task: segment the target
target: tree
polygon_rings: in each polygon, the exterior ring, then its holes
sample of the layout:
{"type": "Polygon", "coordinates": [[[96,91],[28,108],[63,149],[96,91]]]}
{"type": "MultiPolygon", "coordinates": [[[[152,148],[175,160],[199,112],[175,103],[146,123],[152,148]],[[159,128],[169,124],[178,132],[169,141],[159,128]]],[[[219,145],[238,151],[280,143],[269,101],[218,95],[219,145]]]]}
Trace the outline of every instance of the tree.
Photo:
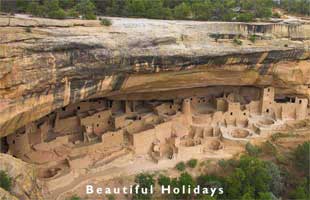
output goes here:
{"type": "Polygon", "coordinates": [[[129,4],[127,5],[128,9],[128,14],[131,16],[141,17],[145,17],[145,12],[146,8],[145,5],[145,1],[143,0],[133,0],[127,3],[129,4]]]}
{"type": "Polygon", "coordinates": [[[59,2],[59,6],[63,9],[67,10],[73,8],[75,4],[75,1],[73,0],[60,0],[59,2]]]}
{"type": "Polygon", "coordinates": [[[198,162],[197,159],[192,159],[187,162],[187,166],[191,168],[195,168],[196,167],[198,162]]]}
{"type": "Polygon", "coordinates": [[[308,142],[305,142],[301,145],[298,146],[294,152],[295,162],[296,166],[301,170],[305,173],[303,174],[309,175],[310,167],[309,169],[310,161],[310,141],[306,141],[308,142]]]}
{"type": "MultiPolygon", "coordinates": [[[[183,172],[178,179],[173,179],[171,182],[172,188],[179,188],[181,192],[184,185],[187,189],[187,187],[194,188],[196,185],[195,181],[191,176],[191,175],[186,172],[183,172]]],[[[175,194],[173,194],[175,200],[176,199],[188,199],[190,198],[192,194],[186,190],[185,193],[179,192],[181,193],[175,194]]]]}
{"type": "Polygon", "coordinates": [[[262,151],[260,147],[253,145],[249,142],[246,144],[246,148],[245,146],[247,153],[251,156],[258,156],[262,151]]]}
{"type": "Polygon", "coordinates": [[[300,182],[302,183],[299,183],[294,191],[292,191],[290,195],[291,199],[306,200],[308,200],[310,196],[310,191],[308,190],[310,190],[309,186],[310,184],[309,177],[304,179],[300,182]]]}
{"type": "Polygon", "coordinates": [[[12,178],[7,174],[8,173],[2,170],[0,170],[0,187],[4,189],[5,190],[9,191],[11,190],[12,182],[12,178]]]}
{"type": "Polygon", "coordinates": [[[254,18],[255,17],[262,18],[268,18],[272,16],[272,11],[273,1],[271,0],[254,0],[256,1],[250,0],[245,0],[241,1],[241,6],[242,10],[253,13],[254,18]]]}
{"type": "Polygon", "coordinates": [[[162,186],[166,186],[170,185],[171,181],[169,177],[163,175],[159,175],[158,179],[157,180],[158,184],[162,186]]]}
{"type": "Polygon", "coordinates": [[[231,199],[249,198],[250,197],[258,198],[260,192],[269,192],[270,190],[271,177],[269,174],[266,163],[254,157],[247,156],[243,156],[240,158],[239,165],[234,170],[232,174],[226,178],[225,185],[226,196],[231,199]]]}
{"type": "Polygon", "coordinates": [[[285,10],[289,12],[290,13],[297,13],[306,15],[310,15],[310,0],[281,0],[279,7],[280,7],[285,10]]]}
{"type": "Polygon", "coordinates": [[[149,18],[160,19],[171,19],[172,17],[172,13],[170,8],[165,8],[164,9],[162,0],[154,0],[150,1],[145,1],[145,5],[146,11],[145,16],[149,18]]]}
{"type": "Polygon", "coordinates": [[[180,4],[174,8],[173,13],[174,11],[174,17],[177,19],[186,19],[190,16],[191,12],[191,10],[189,6],[187,4],[183,3],[181,4],[180,4]]]}
{"type": "Polygon", "coordinates": [[[66,18],[66,14],[64,10],[61,8],[60,8],[59,4],[59,0],[47,0],[44,2],[44,6],[47,12],[47,17],[52,18],[58,19],[62,19],[66,18]]]}
{"type": "Polygon", "coordinates": [[[150,188],[155,185],[155,180],[153,179],[153,175],[149,174],[147,174],[141,173],[135,177],[135,181],[136,185],[139,185],[138,192],[138,193],[133,195],[133,199],[139,199],[144,200],[151,199],[152,195],[150,192],[150,188]],[[147,194],[142,194],[142,188],[147,188],[148,192],[147,194]]]}
{"type": "Polygon", "coordinates": [[[233,12],[232,8],[234,8],[236,3],[234,0],[225,0],[223,1],[215,1],[213,4],[214,9],[213,10],[213,18],[211,18],[215,20],[226,21],[231,21],[235,16],[234,12],[233,12]]]}
{"type": "Polygon", "coordinates": [[[184,171],[186,167],[184,162],[180,162],[176,164],[175,168],[180,171],[184,171]]]}
{"type": "Polygon", "coordinates": [[[267,170],[269,175],[271,178],[269,186],[271,192],[275,195],[280,195],[283,189],[283,179],[281,175],[281,172],[278,166],[274,163],[270,161],[266,161],[265,164],[267,170]]]}
{"type": "Polygon", "coordinates": [[[31,2],[28,0],[17,0],[16,3],[17,12],[26,12],[29,4],[31,2]]]}
{"type": "Polygon", "coordinates": [[[91,2],[93,1],[87,0],[81,0],[75,7],[76,11],[79,12],[83,19],[91,20],[96,19],[95,10],[95,5],[91,2]]]}
{"type": "Polygon", "coordinates": [[[193,3],[192,8],[192,12],[195,19],[202,20],[210,20],[212,15],[213,7],[211,2],[209,1],[211,0],[205,0],[207,1],[199,2],[197,1],[193,3]]]}
{"type": "Polygon", "coordinates": [[[251,13],[241,13],[237,16],[236,20],[242,22],[248,22],[253,21],[254,15],[251,13]]]}
{"type": "Polygon", "coordinates": [[[26,11],[28,13],[34,16],[37,16],[42,17],[46,14],[46,10],[44,6],[40,5],[37,1],[32,1],[32,2],[28,4],[26,11]]]}
{"type": "Polygon", "coordinates": [[[76,195],[75,195],[71,197],[70,200],[83,200],[81,198],[76,195]]]}

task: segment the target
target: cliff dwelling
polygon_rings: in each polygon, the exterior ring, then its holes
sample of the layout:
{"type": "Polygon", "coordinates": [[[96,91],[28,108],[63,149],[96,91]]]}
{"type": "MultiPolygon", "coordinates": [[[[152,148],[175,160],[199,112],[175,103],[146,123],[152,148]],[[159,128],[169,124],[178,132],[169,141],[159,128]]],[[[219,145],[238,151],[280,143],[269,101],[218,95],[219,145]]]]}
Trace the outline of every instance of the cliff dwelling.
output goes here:
{"type": "Polygon", "coordinates": [[[15,133],[2,138],[2,151],[28,162],[38,165],[40,179],[45,180],[50,190],[66,185],[73,181],[76,173],[82,173],[82,169],[94,169],[99,168],[114,160],[127,154],[131,154],[149,159],[158,164],[165,160],[185,160],[206,154],[210,154],[225,149],[225,145],[232,145],[245,144],[253,138],[258,138],[286,128],[287,124],[304,120],[310,115],[308,99],[294,96],[278,96],[275,88],[271,87],[258,88],[254,87],[238,87],[217,86],[213,87],[201,88],[199,94],[192,95],[187,90],[175,92],[174,98],[161,100],[151,99],[130,99],[123,100],[119,97],[95,98],[72,104],[61,108],[40,119],[30,123],[19,129],[15,133]]]}
{"type": "Polygon", "coordinates": [[[296,139],[296,144],[302,140],[309,140],[310,120],[310,20],[301,19],[295,20],[242,22],[138,19],[134,18],[108,17],[112,24],[105,27],[100,20],[66,19],[62,20],[34,17],[22,14],[6,16],[0,14],[0,156],[6,156],[9,164],[3,165],[10,176],[20,168],[11,168],[10,161],[32,164],[43,199],[61,199],[62,195],[83,183],[101,178],[113,178],[121,176],[132,176],[142,172],[170,170],[176,170],[176,164],[194,159],[200,162],[226,160],[238,157],[245,152],[246,144],[258,145],[268,140],[278,132],[302,132],[302,137],[296,139]]]}

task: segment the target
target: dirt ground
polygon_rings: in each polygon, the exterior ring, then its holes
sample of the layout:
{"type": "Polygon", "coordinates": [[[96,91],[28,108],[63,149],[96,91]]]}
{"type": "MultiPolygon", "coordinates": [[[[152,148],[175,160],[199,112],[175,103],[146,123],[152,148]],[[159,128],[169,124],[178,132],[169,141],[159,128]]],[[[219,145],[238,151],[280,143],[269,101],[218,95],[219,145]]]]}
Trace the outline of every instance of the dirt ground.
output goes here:
{"type": "MultiPolygon", "coordinates": [[[[112,164],[109,169],[100,175],[89,177],[86,181],[78,183],[68,191],[59,191],[57,200],[65,200],[69,199],[74,195],[78,196],[84,200],[93,199],[91,200],[114,199],[130,199],[130,195],[119,194],[115,195],[86,195],[86,185],[89,184],[103,188],[110,187],[110,188],[134,185],[134,178],[136,174],[143,172],[148,172],[156,175],[163,174],[172,178],[180,175],[179,171],[175,169],[175,166],[180,160],[171,160],[157,164],[150,160],[144,157],[135,158],[132,155],[117,161],[113,164],[119,166],[114,168],[112,164]]],[[[197,166],[193,169],[186,168],[186,171],[195,177],[201,174],[213,174],[224,175],[230,172],[224,172],[217,162],[221,159],[225,159],[236,158],[245,153],[244,145],[237,145],[226,143],[224,143],[224,149],[214,153],[208,152],[199,159],[197,166]]],[[[264,150],[263,144],[267,141],[273,144],[277,150],[277,155],[281,155],[286,159],[290,159],[290,152],[305,141],[310,141],[310,127],[303,128],[282,132],[283,134],[279,136],[274,133],[272,138],[271,135],[250,141],[255,145],[262,146],[263,152],[264,150]]],[[[285,162],[284,160],[279,161],[280,157],[268,153],[264,153],[259,157],[265,160],[271,160],[278,163],[285,162]]],[[[292,167],[290,162],[284,163],[289,171],[292,167]]]]}

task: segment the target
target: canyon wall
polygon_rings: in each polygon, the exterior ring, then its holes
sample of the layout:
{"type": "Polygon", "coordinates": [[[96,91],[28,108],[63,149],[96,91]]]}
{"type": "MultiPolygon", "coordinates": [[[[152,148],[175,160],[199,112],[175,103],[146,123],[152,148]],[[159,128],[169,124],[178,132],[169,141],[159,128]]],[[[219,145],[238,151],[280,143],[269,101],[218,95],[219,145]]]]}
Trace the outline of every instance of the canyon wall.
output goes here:
{"type": "Polygon", "coordinates": [[[67,20],[57,20],[33,18],[19,15],[12,18],[0,16],[0,137],[5,136],[12,133],[19,128],[50,113],[54,110],[75,102],[90,98],[103,97],[114,99],[166,99],[173,98],[177,95],[190,96],[190,92],[202,88],[214,86],[248,86],[261,87],[272,86],[276,88],[277,94],[294,95],[310,98],[310,22],[290,23],[240,23],[218,22],[167,21],[157,20],[112,18],[112,27],[101,26],[99,21],[67,20]],[[255,34],[257,39],[252,43],[249,38],[255,34]],[[237,36],[242,43],[238,45],[234,40],[237,36]]]}

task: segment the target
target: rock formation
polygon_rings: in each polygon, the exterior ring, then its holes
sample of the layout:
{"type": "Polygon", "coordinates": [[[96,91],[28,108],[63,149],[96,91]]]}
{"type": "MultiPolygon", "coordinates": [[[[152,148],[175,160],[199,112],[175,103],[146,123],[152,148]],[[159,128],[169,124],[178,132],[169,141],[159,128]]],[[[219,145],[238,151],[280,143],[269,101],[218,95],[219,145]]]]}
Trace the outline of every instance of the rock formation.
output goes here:
{"type": "MultiPolygon", "coordinates": [[[[234,147],[256,138],[284,129],[288,126],[304,128],[309,126],[310,78],[310,21],[268,23],[202,22],[112,18],[112,26],[108,27],[100,25],[99,21],[67,20],[58,20],[31,18],[24,15],[17,15],[13,17],[0,16],[0,124],[1,150],[30,163],[36,164],[36,174],[44,184],[41,189],[35,180],[32,166],[7,155],[0,154],[1,169],[7,171],[14,180],[12,195],[25,199],[41,199],[40,193],[53,196],[53,192],[74,183],[76,179],[95,175],[101,168],[115,159],[133,152],[137,155],[148,156],[158,163],[164,160],[179,159],[183,160],[223,150],[234,151],[234,147]]],[[[11,195],[1,190],[0,195],[6,196],[11,195]]]]}
{"type": "Polygon", "coordinates": [[[297,24],[247,23],[172,21],[161,21],[141,19],[128,19],[116,18],[112,19],[113,25],[109,27],[101,26],[98,21],[64,20],[36,19],[18,15],[12,18],[0,17],[0,117],[0,135],[5,136],[30,122],[47,115],[57,108],[86,99],[97,97],[121,98],[125,99],[144,98],[152,99],[157,98],[166,99],[179,90],[215,86],[274,86],[279,94],[296,95],[310,99],[310,88],[309,50],[310,28],[309,21],[297,24]],[[234,36],[241,37],[243,45],[237,45],[232,42],[234,36]],[[247,38],[255,34],[258,39],[255,43],[250,42],[247,38]]]}
{"type": "Polygon", "coordinates": [[[0,154],[1,165],[0,166],[0,170],[6,171],[12,179],[12,187],[10,193],[0,188],[0,195],[1,199],[11,199],[13,200],[18,199],[31,200],[35,199],[39,200],[43,199],[41,195],[41,188],[40,184],[36,179],[36,174],[34,166],[33,166],[11,156],[6,154],[0,154]]]}

